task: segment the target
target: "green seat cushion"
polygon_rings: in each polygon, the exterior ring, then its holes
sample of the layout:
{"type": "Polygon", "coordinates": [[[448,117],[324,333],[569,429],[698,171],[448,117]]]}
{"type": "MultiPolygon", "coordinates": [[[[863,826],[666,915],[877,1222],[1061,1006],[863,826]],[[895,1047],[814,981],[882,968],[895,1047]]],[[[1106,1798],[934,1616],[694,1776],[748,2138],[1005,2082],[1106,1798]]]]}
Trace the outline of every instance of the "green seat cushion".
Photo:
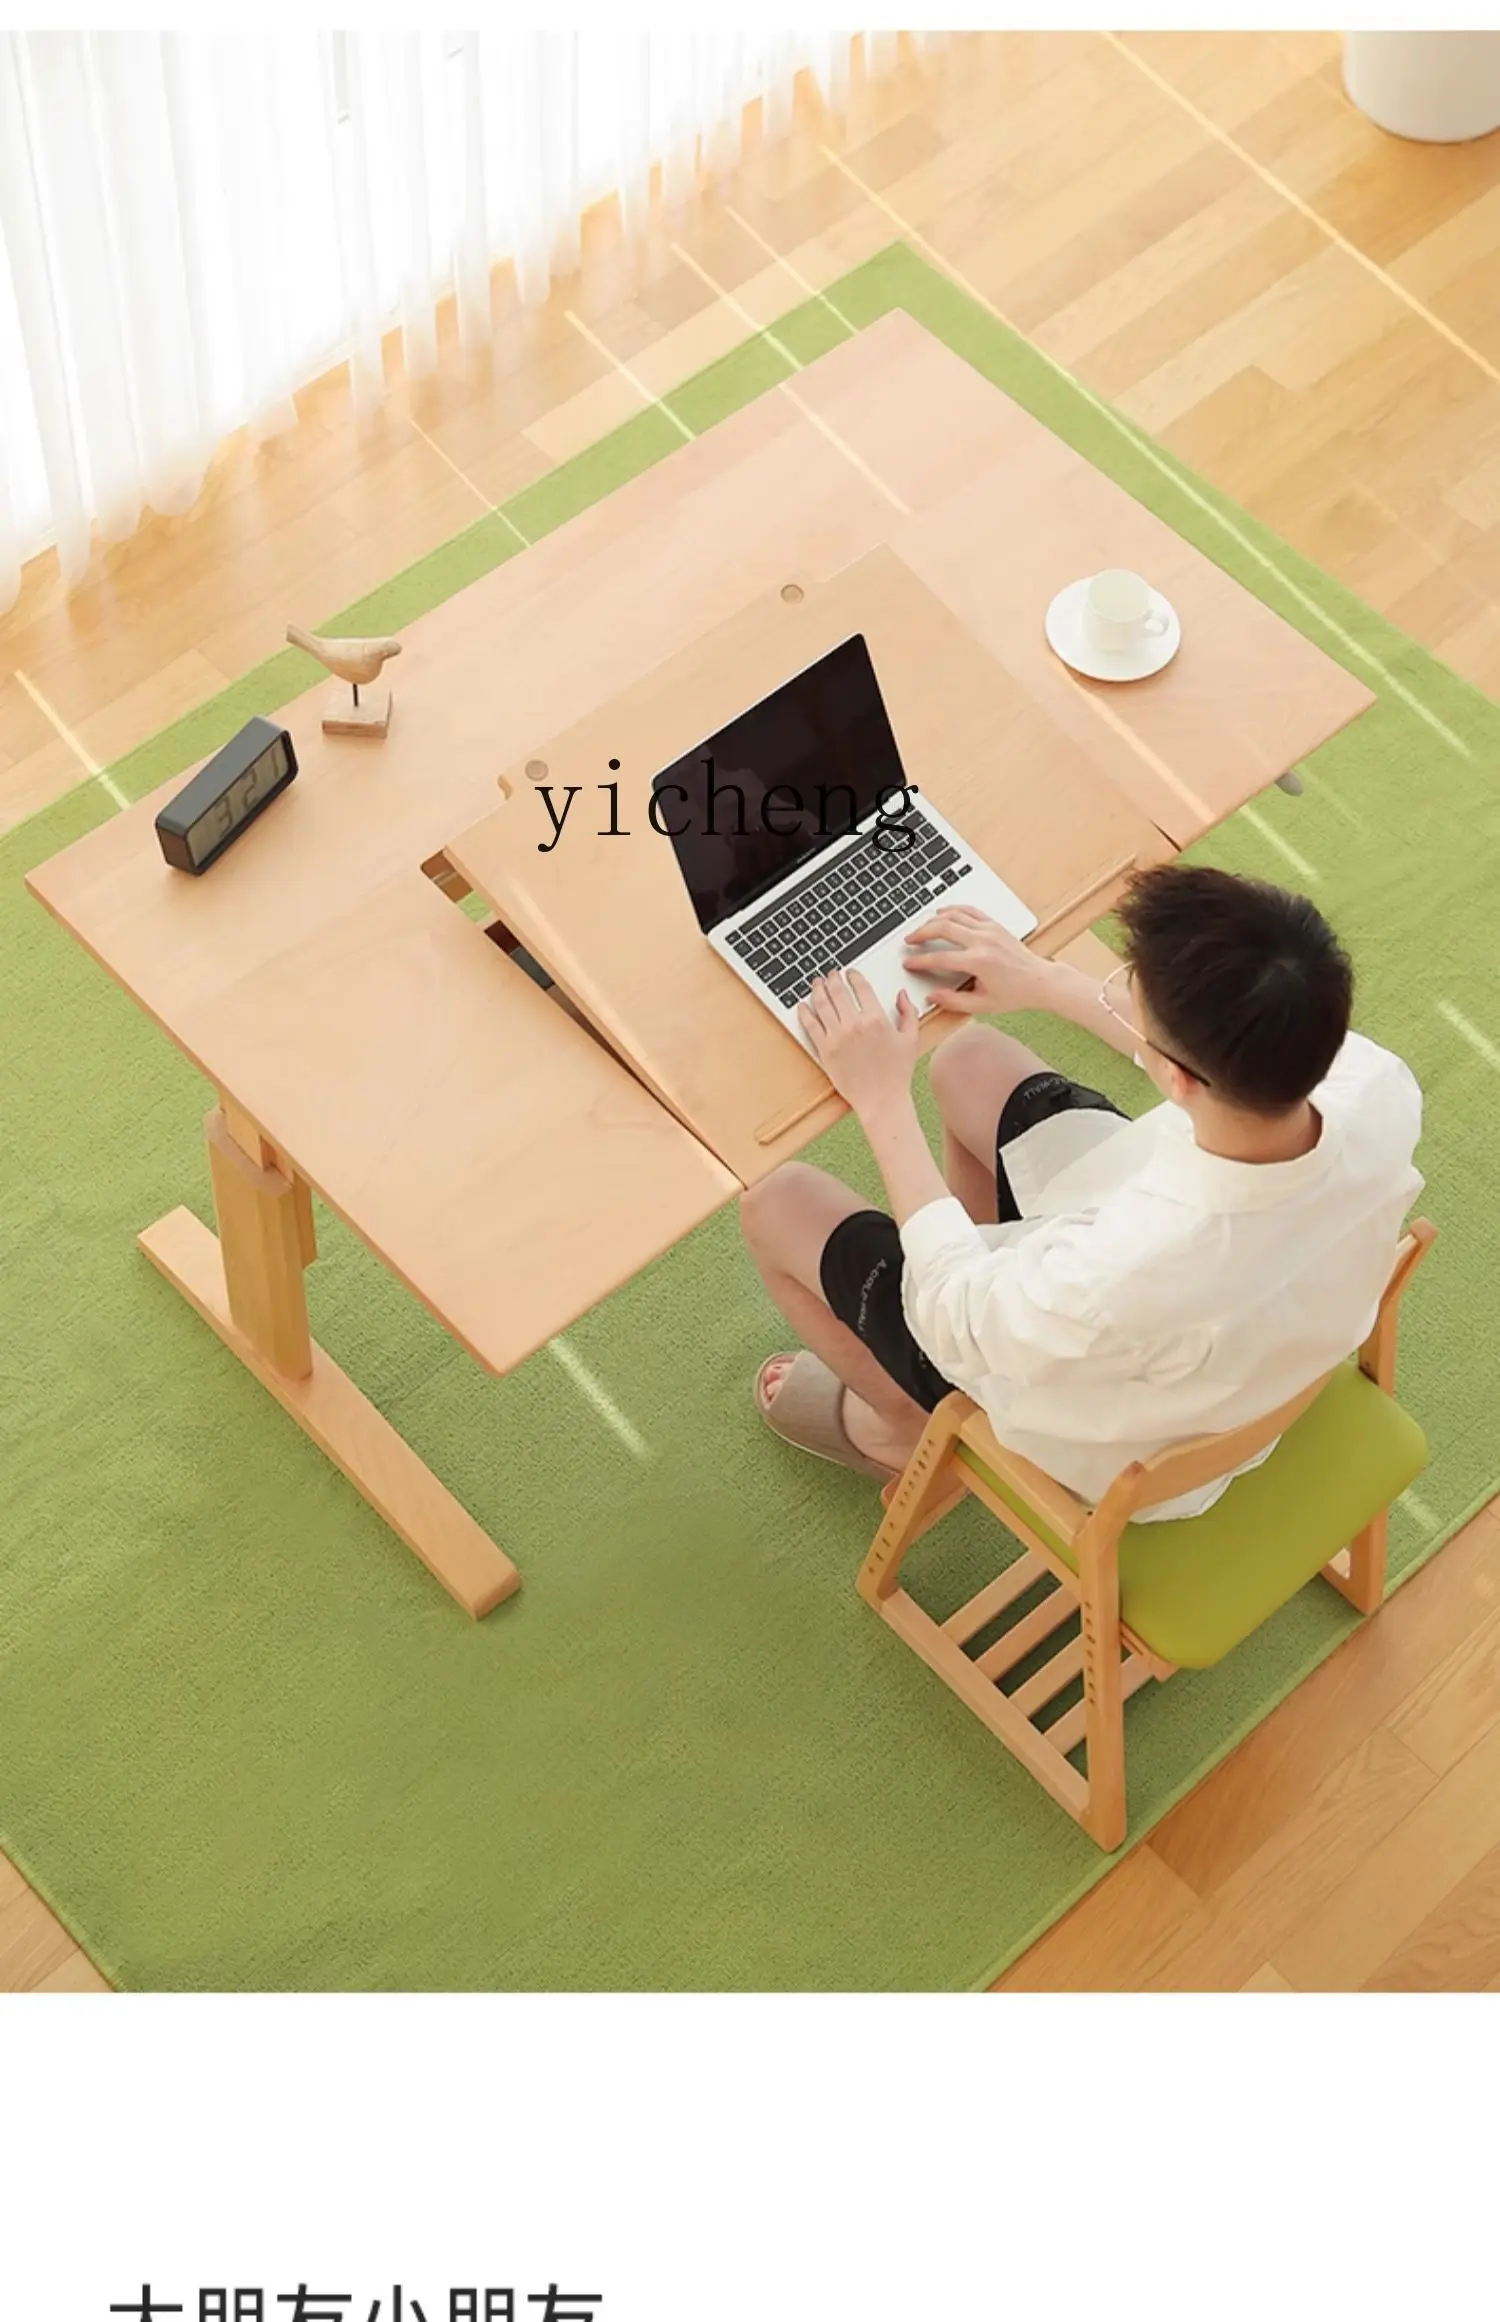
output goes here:
{"type": "MultiPolygon", "coordinates": [[[[1259,1467],[1237,1478],[1210,1509],[1194,1518],[1128,1524],[1120,1539],[1121,1618],[1150,1649],[1181,1667],[1211,1667],[1269,1617],[1420,1474],[1428,1458],[1425,1436],[1416,1422],[1351,1362],[1342,1367],[1259,1467]]],[[[1077,1558],[1047,1525],[1032,1516],[1023,1499],[962,1445],[958,1454],[1074,1570],[1077,1558]]]]}

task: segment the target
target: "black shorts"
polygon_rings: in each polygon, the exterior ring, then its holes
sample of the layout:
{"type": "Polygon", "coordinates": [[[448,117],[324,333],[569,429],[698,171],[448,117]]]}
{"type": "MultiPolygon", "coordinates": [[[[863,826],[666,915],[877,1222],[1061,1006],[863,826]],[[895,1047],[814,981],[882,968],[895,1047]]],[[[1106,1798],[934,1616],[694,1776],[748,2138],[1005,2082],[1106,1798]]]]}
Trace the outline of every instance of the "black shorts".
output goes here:
{"type": "MultiPolygon", "coordinates": [[[[952,1388],[913,1337],[904,1315],[901,1291],[904,1256],[898,1227],[888,1214],[872,1208],[852,1214],[837,1225],[824,1246],[819,1270],[823,1295],[833,1314],[860,1338],[893,1381],[924,1409],[932,1410],[952,1388]]],[[[1010,1092],[995,1130],[998,1222],[1016,1222],[1021,1215],[1004,1166],[1004,1147],[1046,1118],[1072,1110],[1101,1110],[1126,1118],[1119,1107],[1101,1093],[1051,1070],[1033,1074],[1010,1092]]]]}

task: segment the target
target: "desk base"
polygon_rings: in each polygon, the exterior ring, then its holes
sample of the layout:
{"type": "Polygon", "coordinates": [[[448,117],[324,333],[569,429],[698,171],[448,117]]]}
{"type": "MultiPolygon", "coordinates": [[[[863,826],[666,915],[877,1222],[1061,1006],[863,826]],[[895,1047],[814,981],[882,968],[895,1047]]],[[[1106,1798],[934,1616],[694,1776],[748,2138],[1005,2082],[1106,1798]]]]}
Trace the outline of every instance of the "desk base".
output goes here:
{"type": "Polygon", "coordinates": [[[480,1619],[520,1587],[521,1574],[335,1363],[314,1342],[311,1371],[300,1379],[286,1376],[265,1359],[232,1318],[219,1240],[191,1211],[179,1206],[138,1236],[139,1245],[158,1271],[167,1278],[470,1615],[480,1619]]]}

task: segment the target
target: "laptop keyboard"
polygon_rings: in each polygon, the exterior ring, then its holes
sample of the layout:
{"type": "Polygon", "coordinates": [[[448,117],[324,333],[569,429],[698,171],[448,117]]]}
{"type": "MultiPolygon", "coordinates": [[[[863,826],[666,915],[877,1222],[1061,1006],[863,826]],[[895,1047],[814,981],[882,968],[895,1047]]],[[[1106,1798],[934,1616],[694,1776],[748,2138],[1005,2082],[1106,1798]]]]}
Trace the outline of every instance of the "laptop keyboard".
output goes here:
{"type": "Polygon", "coordinates": [[[905,825],[915,836],[905,852],[885,851],[868,838],[842,852],[726,937],[727,945],[752,968],[787,1010],[805,998],[815,978],[847,965],[930,906],[967,871],[968,861],[918,810],[905,825]]]}

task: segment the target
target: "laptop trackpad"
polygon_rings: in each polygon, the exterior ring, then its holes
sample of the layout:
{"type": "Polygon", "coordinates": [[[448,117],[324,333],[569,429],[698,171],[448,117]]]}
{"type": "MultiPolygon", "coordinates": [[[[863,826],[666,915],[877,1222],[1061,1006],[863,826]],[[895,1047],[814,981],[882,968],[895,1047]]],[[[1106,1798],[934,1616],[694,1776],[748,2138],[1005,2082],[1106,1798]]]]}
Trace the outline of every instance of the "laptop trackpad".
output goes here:
{"type": "Polygon", "coordinates": [[[906,933],[902,931],[884,941],[858,963],[859,969],[868,979],[887,1011],[893,1013],[899,992],[904,988],[920,1011],[926,1013],[935,1003],[933,995],[936,986],[959,990],[973,979],[966,975],[945,974],[935,963],[942,950],[952,948],[935,942],[922,948],[933,955],[934,970],[917,975],[905,968],[903,955],[906,947],[906,933]]]}

